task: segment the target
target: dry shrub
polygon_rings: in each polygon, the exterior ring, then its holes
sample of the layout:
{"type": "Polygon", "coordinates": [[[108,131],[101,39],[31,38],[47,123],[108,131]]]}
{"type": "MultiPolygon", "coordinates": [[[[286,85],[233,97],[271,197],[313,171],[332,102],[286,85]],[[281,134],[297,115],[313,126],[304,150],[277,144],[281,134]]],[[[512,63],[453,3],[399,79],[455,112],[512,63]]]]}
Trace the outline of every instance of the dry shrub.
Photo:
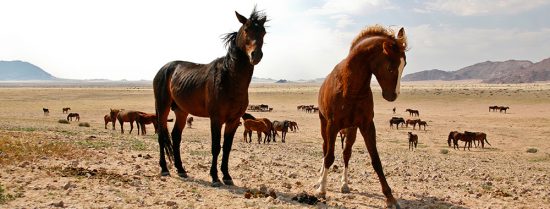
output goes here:
{"type": "Polygon", "coordinates": [[[82,122],[78,124],[80,127],[90,127],[90,124],[87,122],[82,122]]]}
{"type": "Polygon", "coordinates": [[[60,119],[59,118],[58,123],[65,124],[70,124],[70,122],[68,120],[64,119],[60,119]]]}
{"type": "Polygon", "coordinates": [[[539,151],[535,148],[529,148],[525,151],[528,153],[536,153],[539,151]]]}
{"type": "Polygon", "coordinates": [[[86,156],[86,151],[78,148],[74,145],[67,142],[59,141],[44,141],[40,140],[41,136],[34,134],[27,134],[23,133],[21,137],[11,137],[8,135],[0,136],[0,165],[15,164],[27,161],[31,161],[45,157],[50,158],[78,159],[86,156]]]}

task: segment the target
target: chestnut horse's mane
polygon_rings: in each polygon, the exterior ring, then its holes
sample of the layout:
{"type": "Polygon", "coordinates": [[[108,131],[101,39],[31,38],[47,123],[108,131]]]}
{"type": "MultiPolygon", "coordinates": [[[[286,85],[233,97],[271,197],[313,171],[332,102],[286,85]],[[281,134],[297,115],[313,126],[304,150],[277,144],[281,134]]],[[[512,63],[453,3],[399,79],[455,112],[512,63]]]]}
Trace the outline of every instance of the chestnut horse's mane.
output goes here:
{"type": "Polygon", "coordinates": [[[375,36],[383,36],[396,41],[403,51],[407,50],[407,40],[406,36],[401,37],[403,38],[398,39],[395,37],[395,33],[393,29],[385,27],[381,25],[374,25],[368,27],[364,29],[356,36],[352,42],[350,49],[351,50],[361,41],[366,38],[372,37],[375,36]]]}

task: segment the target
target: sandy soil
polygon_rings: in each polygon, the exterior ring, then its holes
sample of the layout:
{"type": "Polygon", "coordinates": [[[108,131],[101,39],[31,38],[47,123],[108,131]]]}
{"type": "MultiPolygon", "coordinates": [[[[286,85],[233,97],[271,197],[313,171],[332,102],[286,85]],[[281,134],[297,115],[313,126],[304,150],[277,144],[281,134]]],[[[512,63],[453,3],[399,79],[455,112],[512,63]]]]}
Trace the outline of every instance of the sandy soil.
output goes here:
{"type": "MultiPolygon", "coordinates": [[[[329,177],[326,203],[311,205],[299,203],[291,199],[302,192],[313,193],[313,185],[318,178],[322,155],[318,115],[295,110],[297,105],[316,104],[318,84],[253,84],[249,90],[251,104],[268,104],[274,108],[273,112],[251,113],[258,117],[266,117],[272,120],[293,120],[299,124],[299,131],[287,134],[287,143],[249,144],[242,142],[242,127],[237,131],[230,159],[230,171],[237,186],[210,187],[209,169],[211,156],[210,149],[209,119],[196,117],[192,128],[184,130],[182,148],[183,162],[190,175],[189,179],[179,179],[171,167],[172,177],[159,177],[158,148],[152,125],[147,136],[137,136],[136,132],[121,134],[119,125],[116,130],[104,129],[103,117],[112,107],[154,112],[152,90],[147,88],[0,88],[0,184],[4,191],[0,193],[0,208],[243,208],[306,208],[310,207],[377,208],[384,207],[384,199],[379,183],[360,135],[354,148],[350,166],[351,194],[339,193],[343,165],[340,144],[336,148],[337,158],[329,177]],[[81,115],[81,122],[88,122],[92,127],[80,127],[76,121],[66,125],[57,122],[66,116],[60,109],[67,106],[81,115]],[[261,189],[275,192],[277,198],[245,198],[246,190],[256,191],[261,189]],[[50,108],[50,116],[43,116],[42,107],[50,108]]],[[[375,121],[377,128],[378,148],[388,181],[403,208],[550,208],[550,145],[548,141],[550,118],[550,84],[490,85],[475,83],[424,82],[403,84],[401,97],[394,103],[384,101],[375,87],[375,121]],[[467,150],[455,150],[447,145],[447,134],[453,130],[485,131],[492,146],[467,150]],[[428,121],[428,130],[390,129],[388,121],[392,116],[410,117],[403,111],[407,108],[418,109],[422,120],[428,121]],[[407,134],[410,130],[419,135],[419,147],[413,151],[408,150],[407,134]],[[490,105],[511,106],[507,114],[487,111],[490,105]],[[394,107],[398,108],[395,116],[390,110],[394,107]],[[536,153],[526,152],[531,148],[537,149],[536,153]]]]}

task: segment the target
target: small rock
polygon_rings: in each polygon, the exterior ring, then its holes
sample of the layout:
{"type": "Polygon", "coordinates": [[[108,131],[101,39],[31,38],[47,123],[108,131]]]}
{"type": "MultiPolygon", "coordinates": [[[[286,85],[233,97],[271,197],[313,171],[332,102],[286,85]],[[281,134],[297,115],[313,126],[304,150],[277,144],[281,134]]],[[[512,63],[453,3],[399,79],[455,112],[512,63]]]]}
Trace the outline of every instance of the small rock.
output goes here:
{"type": "Polygon", "coordinates": [[[114,185],[118,187],[122,186],[122,182],[115,182],[115,184],[114,185]]]}
{"type": "Polygon", "coordinates": [[[168,206],[174,206],[178,204],[174,201],[167,201],[166,204],[168,206]]]}
{"type": "Polygon", "coordinates": [[[265,193],[263,194],[267,194],[268,190],[266,186],[263,184],[259,186],[261,187],[259,188],[260,192],[265,193]]]}
{"type": "Polygon", "coordinates": [[[151,155],[147,154],[146,155],[142,157],[145,159],[150,159],[153,157],[151,155]]]}
{"type": "Polygon", "coordinates": [[[142,157],[142,154],[138,154],[138,157],[142,157]]]}
{"type": "Polygon", "coordinates": [[[64,188],[62,189],[67,190],[71,188],[76,188],[77,186],[76,185],[71,183],[72,182],[69,182],[62,187],[64,188]]]}
{"type": "Polygon", "coordinates": [[[292,179],[297,178],[298,174],[297,174],[293,172],[294,173],[289,174],[288,178],[289,177],[290,178],[294,178],[292,179]]]}
{"type": "Polygon", "coordinates": [[[52,203],[49,205],[56,207],[65,207],[64,204],[64,203],[65,202],[61,201],[56,203],[52,203]]]}

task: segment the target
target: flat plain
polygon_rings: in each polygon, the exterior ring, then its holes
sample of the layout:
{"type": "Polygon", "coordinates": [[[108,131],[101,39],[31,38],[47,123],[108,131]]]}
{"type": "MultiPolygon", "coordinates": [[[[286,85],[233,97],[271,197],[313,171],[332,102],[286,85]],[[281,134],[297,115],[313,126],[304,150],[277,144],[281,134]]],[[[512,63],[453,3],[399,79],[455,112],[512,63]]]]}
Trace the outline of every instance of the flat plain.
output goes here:
{"type": "MultiPolygon", "coordinates": [[[[209,119],[196,117],[192,127],[183,131],[182,158],[190,177],[182,180],[175,175],[175,168],[171,165],[172,176],[161,178],[160,173],[157,138],[150,124],[146,136],[137,136],[137,129],[128,135],[129,125],[125,124],[125,133],[121,135],[119,124],[114,131],[110,122],[105,130],[103,117],[113,107],[154,113],[154,100],[152,90],[149,86],[121,87],[34,87],[0,88],[0,187],[0,208],[233,208],[297,208],[320,207],[353,208],[384,208],[384,197],[361,136],[356,141],[350,163],[351,194],[340,193],[340,182],[343,166],[339,139],[336,145],[336,160],[328,176],[327,202],[309,205],[293,201],[293,197],[303,192],[313,194],[322,161],[322,143],[318,114],[296,110],[298,105],[317,105],[318,84],[251,84],[249,90],[250,104],[267,104],[275,109],[271,112],[250,112],[257,117],[265,117],[272,120],[292,120],[298,123],[299,131],[288,133],[286,143],[281,143],[280,138],[268,144],[258,144],[254,134],[252,143],[243,142],[243,127],[237,130],[230,158],[230,171],[237,186],[210,187],[209,169],[211,160],[210,147],[209,119]],[[88,122],[91,127],[79,126],[79,122],[64,124],[57,122],[67,116],[61,112],[64,106],[80,114],[81,122],[88,122]],[[248,190],[254,192],[261,189],[274,190],[277,197],[244,198],[248,190]],[[43,116],[42,107],[51,109],[49,116],[43,116]]],[[[402,83],[402,93],[396,102],[387,102],[381,97],[379,88],[373,83],[378,148],[386,176],[395,196],[403,208],[550,208],[550,83],[506,85],[490,85],[473,82],[460,83],[448,82],[402,83]],[[463,151],[463,142],[459,151],[447,145],[447,135],[452,131],[479,131],[487,133],[490,146],[463,151]],[[425,130],[414,130],[410,127],[395,129],[389,127],[389,119],[393,116],[426,120],[428,124],[425,130]],[[407,131],[419,135],[419,146],[413,151],[408,150],[407,131]],[[489,112],[488,106],[509,106],[507,113],[489,112]],[[411,117],[405,111],[406,107],[420,111],[420,117],[411,117]]]]}

